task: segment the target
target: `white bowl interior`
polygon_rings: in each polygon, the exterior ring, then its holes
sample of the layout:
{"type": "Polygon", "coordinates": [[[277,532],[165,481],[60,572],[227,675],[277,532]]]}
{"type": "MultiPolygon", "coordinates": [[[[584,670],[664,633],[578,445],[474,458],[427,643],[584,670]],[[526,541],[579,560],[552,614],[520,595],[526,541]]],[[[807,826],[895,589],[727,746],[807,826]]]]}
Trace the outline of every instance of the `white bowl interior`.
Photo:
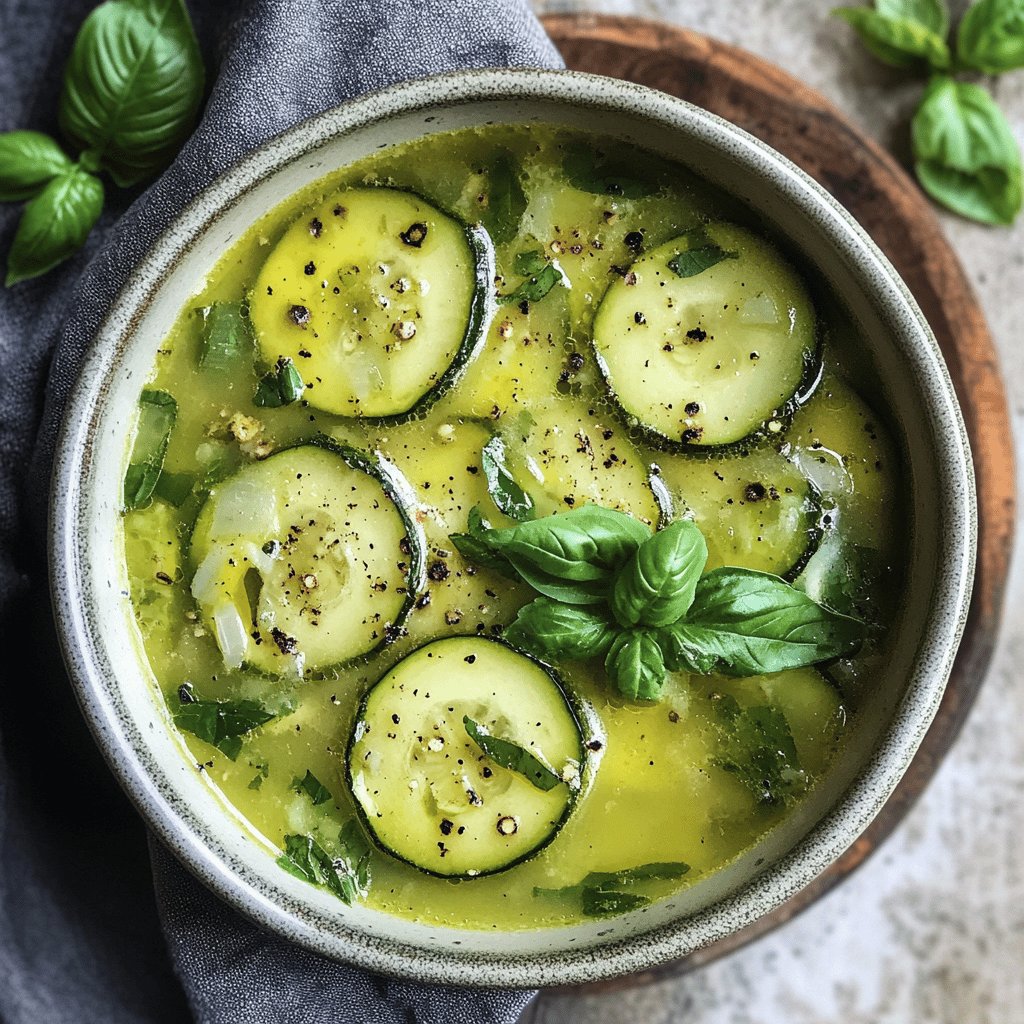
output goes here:
{"type": "Polygon", "coordinates": [[[634,970],[687,953],[750,922],[798,890],[842,852],[877,813],[904,771],[937,707],[965,614],[973,556],[973,488],[963,428],[944,366],[920,314],[886,262],[832,200],[772,151],[710,115],[638,87],[563,73],[506,72],[469,75],[401,87],[314,120],[278,139],[217,182],[193,204],[144,261],[99,334],[72,400],[59,450],[54,497],[54,591],[68,659],[86,714],[117,774],[161,837],[216,891],[257,920],[320,952],[400,975],[467,984],[539,984],[583,981],[634,970]],[[908,600],[892,630],[896,637],[885,673],[856,720],[856,739],[798,812],[730,867],[679,896],[624,917],[547,930],[497,933],[422,926],[339,901],[279,870],[272,847],[249,830],[194,765],[170,721],[133,624],[120,537],[120,486],[126,463],[125,437],[138,395],[166,331],[225,249],[260,215],[303,186],[375,150],[427,134],[487,122],[535,121],[578,126],[629,140],[673,158],[742,200],[821,273],[866,340],[879,389],[871,402],[889,409],[903,450],[912,507],[908,600]]]}

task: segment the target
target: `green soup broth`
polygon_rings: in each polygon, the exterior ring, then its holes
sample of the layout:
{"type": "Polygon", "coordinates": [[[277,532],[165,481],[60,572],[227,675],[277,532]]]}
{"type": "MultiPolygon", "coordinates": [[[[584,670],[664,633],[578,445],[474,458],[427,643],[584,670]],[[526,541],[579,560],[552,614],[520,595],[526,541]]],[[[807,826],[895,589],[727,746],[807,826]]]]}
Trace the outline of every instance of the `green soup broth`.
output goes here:
{"type": "MultiPolygon", "coordinates": [[[[172,395],[178,405],[154,492],[124,513],[124,540],[133,606],[146,655],[193,762],[255,833],[283,851],[289,836],[311,837],[329,858],[346,854],[341,831],[366,837],[345,761],[364,695],[392,668],[433,639],[465,635],[498,636],[534,593],[527,585],[464,559],[451,542],[477,505],[494,526],[510,526],[490,495],[480,450],[498,435],[511,473],[542,517],[597,503],[655,527],[662,516],[691,516],[708,539],[709,566],[738,565],[782,575],[823,603],[867,622],[867,639],[856,658],[743,679],[671,672],[659,701],[631,703],[611,687],[600,658],[555,664],[587,747],[566,815],[542,847],[505,870],[454,879],[427,873],[371,842],[357,897],[386,912],[433,924],[496,930],[554,926],[633,905],[587,903],[580,884],[592,873],[620,873],[654,864],[678,867],[603,883],[605,889],[659,899],[719,871],[775,827],[823,780],[869,693],[901,587],[902,478],[898,451],[856,361],[857,334],[809,270],[773,246],[749,214],[687,172],[629,146],[569,130],[496,126],[437,136],[384,150],[328,177],[272,209],[226,252],[161,344],[147,389],[172,395]],[[411,529],[423,531],[425,581],[400,628],[389,628],[399,600],[379,622],[359,617],[367,586],[390,598],[396,580],[361,577],[357,567],[330,595],[323,559],[373,543],[359,527],[371,520],[389,545],[405,528],[378,508],[389,500],[342,466],[336,484],[302,496],[331,515],[330,532],[315,515],[297,524],[260,489],[275,464],[288,465],[290,447],[315,435],[382,457],[404,478],[411,529]],[[293,562],[306,544],[316,572],[291,578],[253,551],[243,565],[221,566],[206,605],[195,594],[232,503],[249,510],[293,562]],[[783,781],[761,793],[743,736],[753,710],[780,718],[793,744],[783,781]],[[253,607],[243,654],[227,655],[208,607],[230,592],[253,607]],[[463,375],[439,396],[416,396],[416,345],[440,365],[458,361],[463,375]],[[402,190],[412,243],[378,260],[374,233],[396,207],[388,190],[402,190]],[[682,279],[657,252],[680,237],[692,309],[661,302],[657,274],[671,292],[682,279]],[[211,353],[210,309],[241,303],[242,336],[211,353]],[[262,721],[225,740],[213,701],[248,701],[262,721]],[[331,639],[346,631],[350,593],[352,630],[366,629],[371,651],[330,664],[331,639]],[[494,272],[474,283],[461,233],[477,224],[477,243],[493,247],[494,272]],[[285,405],[274,359],[287,350],[306,391],[285,405]],[[285,601],[296,633],[274,641],[257,611],[285,601]],[[814,355],[806,367],[776,353],[774,339],[802,332],[814,355]],[[308,671],[298,661],[307,627],[327,653],[308,671]],[[482,340],[466,345],[455,314],[485,322],[482,340]],[[348,218],[348,232],[332,250],[330,217],[348,218]],[[400,398],[408,419],[382,419],[381,409],[400,398]],[[780,382],[778,399],[760,394],[769,372],[780,382]],[[259,388],[270,388],[271,404],[255,404],[259,388]]],[[[443,799],[426,746],[407,763],[427,802],[443,799]]],[[[416,555],[403,540],[392,555],[400,591],[416,555]]],[[[499,765],[485,778],[513,790],[499,765]]],[[[510,711],[502,729],[522,729],[510,711]]]]}

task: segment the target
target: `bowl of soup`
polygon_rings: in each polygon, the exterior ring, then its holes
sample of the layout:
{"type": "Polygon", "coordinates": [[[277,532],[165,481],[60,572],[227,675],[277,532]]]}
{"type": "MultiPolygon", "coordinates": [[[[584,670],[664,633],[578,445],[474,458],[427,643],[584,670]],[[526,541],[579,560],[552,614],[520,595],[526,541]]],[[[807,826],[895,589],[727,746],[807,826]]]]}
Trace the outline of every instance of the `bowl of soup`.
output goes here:
{"type": "Polygon", "coordinates": [[[257,922],[321,954],[399,976],[470,985],[540,985],[610,978],[682,956],[771,910],[841,855],[880,809],[906,769],[938,705],[964,623],[973,568],[975,507],[968,443],[948,375],[926,322],[889,263],[831,197],[773,150],[710,114],[657,92],[616,81],[555,71],[461,73],[399,86],[315,117],[253,152],[194,200],[142,261],[96,337],[67,410],[54,476],[51,565],[58,625],[82,709],[113,769],[155,832],[210,889],[257,922]]]}

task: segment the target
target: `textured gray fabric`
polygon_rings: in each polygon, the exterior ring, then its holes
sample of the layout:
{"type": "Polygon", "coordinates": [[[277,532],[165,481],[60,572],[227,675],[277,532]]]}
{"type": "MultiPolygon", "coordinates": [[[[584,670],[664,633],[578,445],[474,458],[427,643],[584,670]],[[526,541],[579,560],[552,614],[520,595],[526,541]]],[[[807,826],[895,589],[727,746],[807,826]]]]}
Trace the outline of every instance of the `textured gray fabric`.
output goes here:
{"type": "MultiPolygon", "coordinates": [[[[44,553],[47,485],[56,425],[83,354],[105,309],[145,250],[187,200],[247,151],[293,123],[356,95],[406,79],[460,67],[559,66],[560,60],[522,0],[255,0],[249,3],[189,0],[213,86],[201,125],[170,170],[145,193],[110,190],[106,211],[82,254],[49,275],[0,292],[0,608],[7,669],[0,691],[0,1018],[7,1024],[122,1024],[186,1021],[190,1011],[201,1022],[289,1023],[514,1021],[530,996],[522,993],[472,993],[391,982],[321,960],[257,930],[212,897],[160,848],[152,849],[156,899],[148,869],[144,827],[111,780],[84,727],[61,666],[48,603],[44,553]]],[[[92,4],[85,0],[0,0],[0,131],[26,127],[53,132],[61,71],[76,30],[92,4]]],[[[16,225],[17,207],[0,205],[0,252],[7,252],[16,225]]]]}

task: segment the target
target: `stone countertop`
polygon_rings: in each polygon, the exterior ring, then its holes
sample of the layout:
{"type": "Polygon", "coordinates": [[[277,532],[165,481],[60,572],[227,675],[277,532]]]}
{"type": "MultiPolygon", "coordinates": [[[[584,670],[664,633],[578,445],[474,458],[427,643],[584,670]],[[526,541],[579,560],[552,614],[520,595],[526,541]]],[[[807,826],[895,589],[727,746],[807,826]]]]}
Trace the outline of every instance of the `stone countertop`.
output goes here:
{"type": "MultiPolygon", "coordinates": [[[[985,686],[958,741],[914,810],[882,849],[842,885],[793,922],[735,954],[684,978],[611,994],[542,996],[523,1018],[534,1024],[643,1022],[649,1024],[1020,1024],[1024,1019],[1024,708],[1024,617],[1024,553],[1019,545],[1012,567],[1002,636],[985,686]]],[[[827,14],[833,3],[821,0],[533,0],[538,13],[589,11],[664,19],[744,47],[778,63],[826,95],[905,162],[909,150],[908,125],[921,86],[918,81],[874,62],[848,29],[827,14]]],[[[944,214],[943,225],[980,297],[1001,354],[1018,450],[1024,449],[1024,215],[1013,229],[990,229],[944,214]]],[[[988,82],[1024,142],[1024,70],[988,82]]]]}

